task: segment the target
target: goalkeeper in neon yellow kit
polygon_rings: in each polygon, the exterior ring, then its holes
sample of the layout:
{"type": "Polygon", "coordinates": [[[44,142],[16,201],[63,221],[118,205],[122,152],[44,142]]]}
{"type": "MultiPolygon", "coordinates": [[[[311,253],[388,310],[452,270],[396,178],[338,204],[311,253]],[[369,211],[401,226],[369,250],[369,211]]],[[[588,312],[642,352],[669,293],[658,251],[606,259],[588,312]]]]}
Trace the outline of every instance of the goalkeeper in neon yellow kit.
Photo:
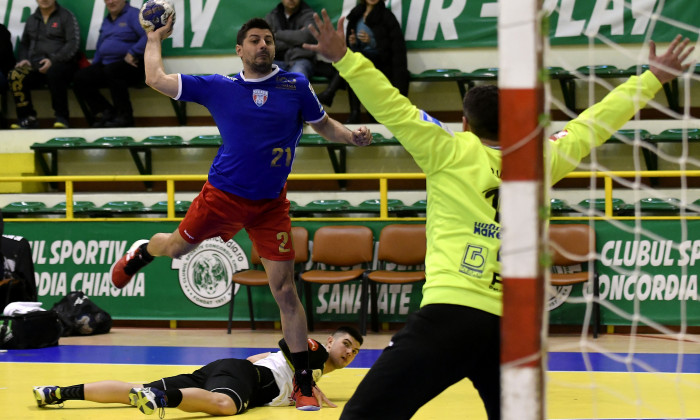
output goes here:
{"type": "MultiPolygon", "coordinates": [[[[343,411],[340,419],[408,419],[422,406],[448,387],[466,377],[470,379],[482,398],[490,420],[500,418],[500,317],[502,310],[499,252],[500,248],[500,225],[498,221],[498,194],[500,182],[501,160],[498,133],[498,87],[480,86],[470,90],[464,98],[463,132],[453,133],[443,124],[415,106],[395,89],[383,75],[365,57],[346,48],[341,19],[336,31],[324,9],[322,19],[315,15],[317,29],[309,27],[318,41],[317,45],[304,45],[329,59],[372,115],[392,132],[427,175],[427,223],[426,281],[420,310],[410,316],[405,327],[397,333],[363,380],[343,411]]],[[[663,83],[672,80],[689,66],[681,64],[694,49],[678,36],[663,56],[656,56],[653,41],[650,50],[650,70],[639,76],[632,77],[570,123],[549,141],[550,155],[548,162],[554,183],[573,170],[592,148],[601,144],[623,125],[661,89],[663,83]]]]}

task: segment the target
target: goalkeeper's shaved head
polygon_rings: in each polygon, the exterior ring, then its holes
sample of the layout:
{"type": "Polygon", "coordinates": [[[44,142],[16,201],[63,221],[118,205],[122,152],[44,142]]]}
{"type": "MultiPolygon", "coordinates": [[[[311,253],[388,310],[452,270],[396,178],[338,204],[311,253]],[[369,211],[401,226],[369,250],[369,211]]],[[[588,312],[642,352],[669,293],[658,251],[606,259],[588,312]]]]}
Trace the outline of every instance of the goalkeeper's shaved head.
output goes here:
{"type": "Polygon", "coordinates": [[[463,113],[469,123],[470,131],[480,138],[499,141],[499,90],[497,86],[493,85],[482,85],[470,89],[465,96],[463,104],[463,113]]]}

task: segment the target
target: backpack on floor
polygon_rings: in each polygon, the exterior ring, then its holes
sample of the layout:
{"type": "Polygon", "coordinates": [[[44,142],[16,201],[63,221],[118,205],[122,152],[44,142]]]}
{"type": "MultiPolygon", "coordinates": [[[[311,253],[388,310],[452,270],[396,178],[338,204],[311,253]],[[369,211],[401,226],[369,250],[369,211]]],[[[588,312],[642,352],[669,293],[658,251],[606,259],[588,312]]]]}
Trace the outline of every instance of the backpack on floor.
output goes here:
{"type": "Polygon", "coordinates": [[[51,311],[41,310],[10,316],[0,316],[0,348],[5,349],[30,349],[57,346],[62,333],[62,326],[56,314],[51,311]]]}
{"type": "Polygon", "coordinates": [[[63,336],[80,335],[91,335],[108,333],[112,325],[112,320],[111,316],[92,301],[81,291],[73,291],[53,305],[51,309],[58,317],[63,327],[63,336]]]}

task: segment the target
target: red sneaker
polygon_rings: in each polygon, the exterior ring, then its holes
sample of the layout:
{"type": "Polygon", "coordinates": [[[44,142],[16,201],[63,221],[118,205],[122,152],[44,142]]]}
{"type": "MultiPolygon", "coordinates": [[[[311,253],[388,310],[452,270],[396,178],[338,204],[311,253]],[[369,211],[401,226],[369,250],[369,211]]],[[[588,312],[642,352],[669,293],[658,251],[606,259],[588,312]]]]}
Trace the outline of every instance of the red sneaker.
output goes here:
{"type": "Polygon", "coordinates": [[[139,247],[143,244],[150,242],[147,240],[138,240],[129,249],[126,254],[113,264],[111,268],[111,281],[114,286],[120,289],[126,286],[137,272],[152,261],[146,261],[139,247]]]}
{"type": "Polygon", "coordinates": [[[295,402],[296,408],[303,411],[317,411],[321,409],[317,399],[313,394],[312,387],[313,389],[313,380],[310,372],[306,370],[301,371],[296,371],[293,383],[293,389],[292,398],[295,402]]]}

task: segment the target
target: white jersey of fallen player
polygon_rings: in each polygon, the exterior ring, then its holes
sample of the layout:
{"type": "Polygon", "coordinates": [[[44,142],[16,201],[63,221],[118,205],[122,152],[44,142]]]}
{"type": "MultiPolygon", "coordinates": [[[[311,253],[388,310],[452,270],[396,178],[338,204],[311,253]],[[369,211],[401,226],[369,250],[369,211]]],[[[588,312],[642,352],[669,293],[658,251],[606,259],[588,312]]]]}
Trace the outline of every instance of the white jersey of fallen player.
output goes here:
{"type": "MultiPolygon", "coordinates": [[[[291,398],[293,390],[293,383],[294,371],[281,351],[273,353],[253,364],[266,367],[271,370],[275,379],[277,385],[280,391],[279,395],[266,405],[271,406],[286,406],[295,404],[291,398]]],[[[318,369],[313,371],[313,378],[315,382],[319,381],[322,375],[322,370],[318,369]]]]}

